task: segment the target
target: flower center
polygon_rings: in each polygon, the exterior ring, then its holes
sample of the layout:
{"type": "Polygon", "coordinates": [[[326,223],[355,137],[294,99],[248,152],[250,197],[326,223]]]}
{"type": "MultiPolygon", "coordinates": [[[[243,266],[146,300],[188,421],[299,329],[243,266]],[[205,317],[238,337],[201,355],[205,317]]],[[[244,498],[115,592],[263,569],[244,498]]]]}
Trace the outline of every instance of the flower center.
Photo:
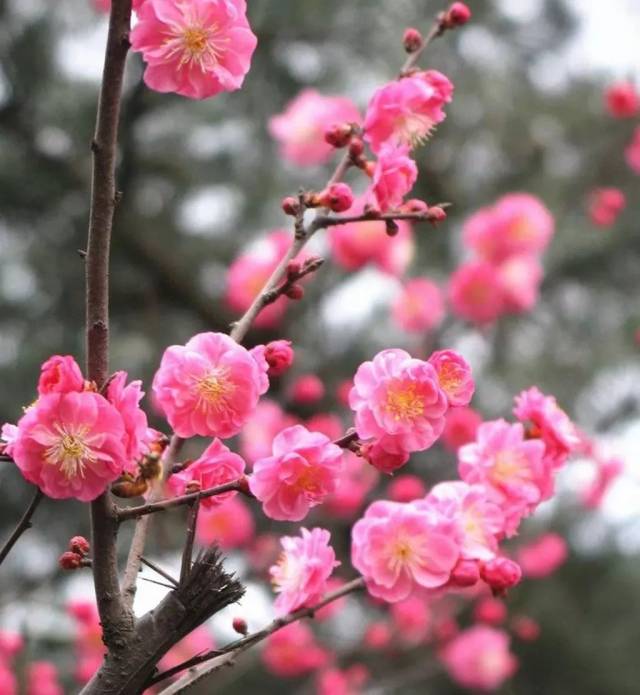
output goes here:
{"type": "Polygon", "coordinates": [[[428,116],[416,113],[411,113],[399,117],[396,123],[396,130],[398,137],[402,144],[409,145],[412,149],[424,144],[428,140],[432,133],[435,124],[428,116]]]}
{"type": "Polygon", "coordinates": [[[165,44],[167,51],[166,55],[167,59],[172,59],[179,55],[179,68],[196,66],[205,73],[219,63],[229,38],[218,36],[218,26],[214,23],[209,25],[205,25],[195,17],[189,17],[184,24],[172,27],[165,44]]]}
{"type": "Polygon", "coordinates": [[[500,483],[504,483],[516,477],[525,477],[524,463],[524,458],[519,452],[508,450],[497,452],[494,459],[494,464],[491,473],[491,477],[494,482],[500,483]]]}
{"type": "Polygon", "coordinates": [[[306,467],[296,480],[295,486],[298,491],[304,493],[309,497],[313,497],[319,494],[321,490],[319,474],[318,470],[312,467],[306,467]]]}
{"type": "Polygon", "coordinates": [[[460,372],[456,365],[450,362],[446,362],[437,369],[438,381],[441,389],[450,395],[456,392],[461,383],[460,372]]]}
{"type": "Polygon", "coordinates": [[[54,427],[59,436],[45,451],[45,462],[58,466],[66,478],[84,477],[84,471],[87,464],[95,462],[97,458],[87,443],[85,438],[89,430],[87,426],[81,426],[74,430],[57,423],[54,427]]]}
{"type": "Polygon", "coordinates": [[[399,385],[393,386],[387,391],[386,398],[386,409],[393,417],[396,421],[403,420],[413,420],[423,415],[424,411],[424,399],[422,395],[417,392],[416,384],[411,383],[407,385],[399,385]]]}
{"type": "Polygon", "coordinates": [[[413,556],[413,550],[409,541],[405,538],[402,537],[395,540],[391,545],[389,557],[389,566],[392,571],[398,572],[410,563],[413,556]]]}
{"type": "Polygon", "coordinates": [[[210,407],[215,410],[221,410],[227,407],[230,398],[235,390],[235,385],[229,378],[229,369],[224,367],[213,370],[195,381],[195,387],[198,397],[198,403],[197,407],[205,410],[210,407]]]}

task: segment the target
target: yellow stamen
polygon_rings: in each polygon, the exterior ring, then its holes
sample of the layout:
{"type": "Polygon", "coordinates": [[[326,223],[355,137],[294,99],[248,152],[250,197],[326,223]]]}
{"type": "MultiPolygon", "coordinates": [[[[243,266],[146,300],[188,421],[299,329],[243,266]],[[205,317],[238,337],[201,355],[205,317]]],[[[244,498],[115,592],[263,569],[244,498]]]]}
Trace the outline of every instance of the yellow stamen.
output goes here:
{"type": "Polygon", "coordinates": [[[198,402],[197,407],[204,410],[211,408],[215,410],[220,410],[226,407],[232,394],[235,390],[235,384],[229,380],[229,369],[225,367],[221,367],[213,370],[202,377],[195,380],[195,389],[198,396],[198,402]]]}
{"type": "Polygon", "coordinates": [[[416,385],[411,383],[407,385],[402,385],[389,388],[386,395],[386,410],[393,415],[394,420],[414,419],[424,414],[424,399],[416,390],[416,385]]]}
{"type": "Polygon", "coordinates": [[[45,461],[50,464],[58,466],[67,479],[78,477],[84,477],[84,471],[87,463],[92,463],[96,461],[96,456],[86,442],[85,438],[89,430],[85,425],[73,430],[57,423],[54,428],[59,435],[58,439],[45,450],[45,461]]]}

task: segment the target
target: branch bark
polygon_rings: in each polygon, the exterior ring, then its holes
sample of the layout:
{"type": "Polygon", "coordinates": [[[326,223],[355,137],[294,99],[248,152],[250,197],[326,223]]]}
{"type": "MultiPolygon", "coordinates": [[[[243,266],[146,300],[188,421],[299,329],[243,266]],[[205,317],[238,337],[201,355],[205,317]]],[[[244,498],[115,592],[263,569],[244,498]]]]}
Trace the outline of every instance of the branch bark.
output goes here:
{"type": "Polygon", "coordinates": [[[31,519],[43,497],[42,491],[38,488],[35,493],[33,498],[13,532],[0,551],[0,565],[4,560],[25,531],[32,527],[31,519]]]}

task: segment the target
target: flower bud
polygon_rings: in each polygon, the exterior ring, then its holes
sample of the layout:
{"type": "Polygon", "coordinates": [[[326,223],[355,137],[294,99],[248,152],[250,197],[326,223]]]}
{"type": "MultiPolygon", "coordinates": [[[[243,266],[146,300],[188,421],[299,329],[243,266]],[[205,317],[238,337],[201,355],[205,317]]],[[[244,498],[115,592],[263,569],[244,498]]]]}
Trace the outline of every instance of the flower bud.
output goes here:
{"type": "Polygon", "coordinates": [[[497,557],[487,562],[482,564],[480,568],[480,576],[491,588],[494,594],[502,594],[519,583],[522,576],[522,572],[520,566],[515,562],[505,557],[497,557]]]}
{"type": "Polygon", "coordinates": [[[503,601],[492,597],[486,597],[477,602],[473,611],[473,616],[476,621],[495,626],[502,624],[506,620],[507,614],[507,609],[503,601]]]}
{"type": "Polygon", "coordinates": [[[286,270],[286,275],[289,280],[296,280],[300,275],[302,268],[301,262],[295,260],[291,260],[288,264],[286,270]]]}
{"type": "Polygon", "coordinates": [[[512,621],[511,628],[516,636],[523,641],[536,641],[540,635],[540,627],[536,621],[527,616],[518,616],[512,621]]]}
{"type": "Polygon", "coordinates": [[[70,551],[66,551],[58,558],[58,563],[61,568],[65,570],[76,570],[82,566],[82,557],[78,554],[74,552],[70,551]]]}
{"type": "Polygon", "coordinates": [[[241,635],[246,636],[248,633],[248,626],[246,621],[243,617],[235,616],[233,620],[232,624],[234,631],[241,635]]]}
{"type": "MultiPolygon", "coordinates": [[[[428,213],[429,209],[427,203],[419,199],[414,198],[406,201],[402,207],[402,210],[412,213],[428,213]]],[[[441,208],[438,209],[442,210],[441,208]]]]}
{"type": "Polygon", "coordinates": [[[409,27],[405,31],[403,37],[403,45],[406,52],[410,54],[416,52],[422,47],[423,41],[422,34],[417,29],[409,27]]]}
{"type": "Polygon", "coordinates": [[[81,536],[75,536],[70,539],[69,544],[69,550],[81,556],[85,556],[89,553],[90,547],[89,543],[85,537],[81,536]]]}
{"type": "Polygon", "coordinates": [[[336,148],[342,148],[347,146],[352,135],[353,131],[352,125],[348,123],[341,123],[337,124],[334,124],[325,130],[324,138],[327,143],[336,148]]]}
{"type": "Polygon", "coordinates": [[[480,577],[480,572],[477,561],[460,559],[451,572],[450,581],[450,585],[460,588],[465,588],[476,585],[480,577]]]}
{"type": "Polygon", "coordinates": [[[352,206],[354,198],[351,187],[344,183],[333,183],[319,195],[321,205],[330,209],[334,212],[345,212],[352,206]]]}
{"type": "Polygon", "coordinates": [[[364,151],[364,141],[360,138],[353,138],[349,145],[349,153],[352,158],[357,158],[361,157],[364,151]]]}
{"type": "Polygon", "coordinates": [[[269,367],[268,374],[271,376],[278,376],[282,374],[290,368],[294,359],[294,352],[291,346],[291,342],[287,340],[276,340],[268,343],[265,347],[265,351],[264,355],[269,367]]]}
{"type": "Polygon", "coordinates": [[[293,300],[299,300],[303,298],[304,294],[304,290],[302,286],[298,284],[294,284],[287,288],[284,295],[293,300]]]}
{"type": "Polygon", "coordinates": [[[442,208],[438,206],[433,206],[428,209],[427,216],[427,220],[433,224],[444,221],[447,217],[446,211],[442,208]]]}
{"type": "Polygon", "coordinates": [[[468,6],[462,2],[454,2],[447,11],[444,22],[446,27],[450,29],[464,25],[471,19],[471,12],[468,6]]]}
{"type": "Polygon", "coordinates": [[[287,215],[292,216],[296,216],[300,210],[299,201],[292,196],[288,196],[283,199],[281,205],[283,212],[287,215]]]}

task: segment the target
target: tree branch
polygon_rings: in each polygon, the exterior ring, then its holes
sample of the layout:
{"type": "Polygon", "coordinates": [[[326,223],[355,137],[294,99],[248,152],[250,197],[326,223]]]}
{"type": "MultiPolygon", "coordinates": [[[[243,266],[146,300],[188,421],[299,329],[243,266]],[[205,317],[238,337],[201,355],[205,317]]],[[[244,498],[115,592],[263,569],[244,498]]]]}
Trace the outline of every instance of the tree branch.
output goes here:
{"type": "Polygon", "coordinates": [[[37,487],[35,494],[15,529],[0,551],[0,564],[3,562],[13,547],[20,538],[24,532],[31,528],[31,519],[43,497],[42,491],[37,487]]]}

